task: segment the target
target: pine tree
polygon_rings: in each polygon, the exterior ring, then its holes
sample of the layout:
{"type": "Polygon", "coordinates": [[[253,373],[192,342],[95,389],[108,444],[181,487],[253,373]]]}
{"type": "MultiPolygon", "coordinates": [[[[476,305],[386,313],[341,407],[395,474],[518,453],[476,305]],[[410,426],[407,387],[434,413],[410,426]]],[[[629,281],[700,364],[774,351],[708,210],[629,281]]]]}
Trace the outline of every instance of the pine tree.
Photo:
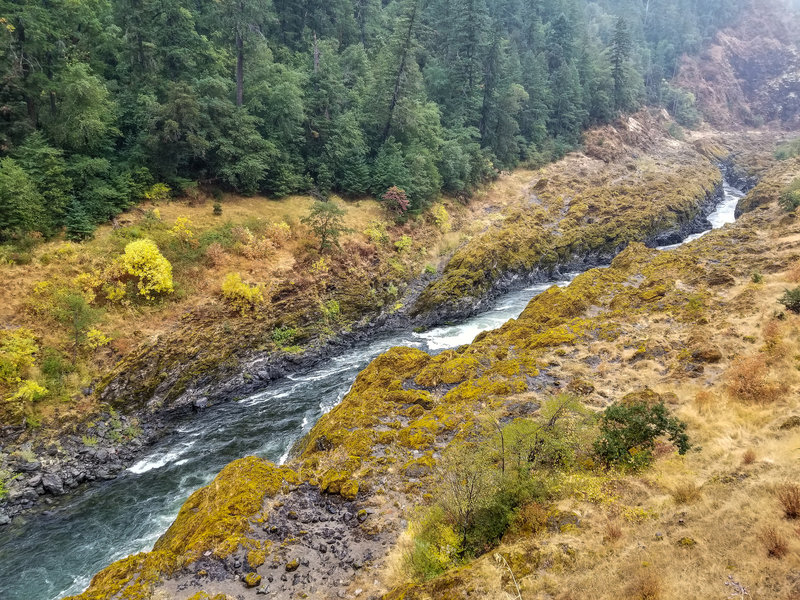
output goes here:
{"type": "Polygon", "coordinates": [[[628,87],[629,83],[627,64],[631,50],[631,42],[630,35],[628,31],[627,23],[624,18],[620,16],[616,22],[611,49],[611,55],[612,75],[614,87],[614,106],[617,111],[624,110],[630,107],[629,91],[628,87]]]}
{"type": "Polygon", "coordinates": [[[81,241],[91,237],[95,228],[91,220],[81,204],[77,200],[73,200],[67,213],[65,221],[67,238],[74,241],[81,241]]]}

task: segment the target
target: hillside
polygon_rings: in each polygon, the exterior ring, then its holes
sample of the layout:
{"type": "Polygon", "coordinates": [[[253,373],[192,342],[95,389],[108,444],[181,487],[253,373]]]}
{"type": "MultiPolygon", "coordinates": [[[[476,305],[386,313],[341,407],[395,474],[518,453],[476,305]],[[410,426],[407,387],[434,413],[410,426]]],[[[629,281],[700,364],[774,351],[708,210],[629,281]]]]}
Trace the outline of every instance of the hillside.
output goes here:
{"type": "MultiPolygon", "coordinates": [[[[287,466],[279,469],[252,457],[231,463],[210,486],[195,493],[153,551],[118,563],[97,576],[83,598],[106,598],[116,591],[127,597],[203,598],[219,594],[256,596],[257,588],[287,599],[298,592],[333,598],[338,592],[324,589],[329,578],[342,581],[341,593],[391,598],[500,597],[515,590],[510,572],[526,597],[724,597],[732,585],[745,586],[753,597],[791,598],[794,592],[791,574],[797,550],[790,519],[785,521],[777,492],[793,479],[796,411],[793,335],[797,317],[775,301],[796,278],[796,222],[772,197],[734,224],[672,251],[659,252],[634,243],[614,259],[610,268],[589,270],[565,289],[554,288],[534,299],[519,318],[461,348],[434,356],[399,347],[383,355],[361,374],[344,401],[314,427],[287,466]],[[618,401],[627,406],[662,406],[686,423],[691,449],[682,457],[670,443],[658,442],[652,467],[643,470],[605,469],[589,451],[599,423],[591,416],[618,401]],[[474,506],[487,512],[465,538],[473,552],[499,536],[499,545],[473,562],[452,553],[452,488],[445,487],[452,469],[480,479],[486,490],[474,506]],[[560,413],[560,458],[513,468],[516,453],[536,431],[537,420],[560,413]],[[532,475],[536,487],[512,492],[510,505],[491,495],[532,475]],[[501,454],[495,423],[502,424],[506,453],[501,454]],[[579,402],[554,414],[552,402],[567,402],[579,402]]],[[[754,195],[784,188],[798,171],[797,158],[763,171],[754,195]]]]}
{"type": "Polygon", "coordinates": [[[0,476],[0,595],[3,600],[276,600],[358,598],[373,600],[657,600],[742,598],[788,600],[800,599],[800,219],[799,0],[541,0],[25,0],[0,2],[0,476]]]}
{"type": "Polygon", "coordinates": [[[798,42],[793,18],[787,15],[787,7],[783,3],[770,1],[759,3],[758,10],[748,12],[732,26],[717,33],[713,42],[698,56],[684,56],[676,82],[682,87],[693,92],[705,120],[716,128],[751,127],[769,123],[789,129],[797,129],[800,110],[797,99],[800,83],[797,79],[798,59],[798,42]]]}

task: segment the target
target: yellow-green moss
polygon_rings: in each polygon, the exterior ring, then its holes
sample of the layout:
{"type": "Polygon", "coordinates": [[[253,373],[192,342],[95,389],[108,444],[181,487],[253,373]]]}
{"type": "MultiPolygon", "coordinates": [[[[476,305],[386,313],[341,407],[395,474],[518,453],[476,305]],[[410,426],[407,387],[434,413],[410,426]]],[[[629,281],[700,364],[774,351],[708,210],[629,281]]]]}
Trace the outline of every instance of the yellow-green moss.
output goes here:
{"type": "Polygon", "coordinates": [[[87,590],[71,600],[102,600],[118,596],[122,600],[144,600],[150,597],[152,589],[163,577],[196,560],[208,550],[222,559],[242,545],[250,545],[247,536],[253,519],[260,513],[265,498],[273,496],[286,486],[299,483],[298,474],[285,467],[278,467],[267,461],[254,457],[248,457],[233,462],[226,466],[209,485],[198,490],[184,503],[176,519],[165,534],[155,543],[153,551],[132,556],[114,563],[96,575],[87,590]]]}

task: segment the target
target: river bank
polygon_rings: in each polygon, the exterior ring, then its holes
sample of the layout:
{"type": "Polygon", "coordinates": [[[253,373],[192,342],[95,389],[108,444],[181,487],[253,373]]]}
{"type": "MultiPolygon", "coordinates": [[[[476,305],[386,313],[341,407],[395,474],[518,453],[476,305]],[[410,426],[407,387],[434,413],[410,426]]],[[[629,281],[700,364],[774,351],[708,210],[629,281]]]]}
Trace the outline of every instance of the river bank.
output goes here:
{"type": "MultiPolygon", "coordinates": [[[[170,494],[166,506],[157,502],[147,508],[156,528],[149,533],[142,532],[141,525],[135,525],[134,539],[154,541],[159,532],[158,524],[168,523],[186,493],[204,483],[228,462],[244,454],[256,453],[275,461],[284,460],[291,443],[287,441],[286,432],[267,433],[258,424],[269,418],[262,413],[265,402],[269,402],[268,410],[282,414],[283,410],[295,413],[291,439],[297,440],[320,416],[337,404],[348,388],[352,377],[376,355],[392,346],[399,345],[421,347],[434,354],[470,341],[481,331],[499,326],[523,309],[530,296],[549,287],[549,282],[511,297],[506,296],[498,308],[477,319],[479,326],[442,327],[437,330],[414,334],[406,327],[405,337],[382,340],[371,350],[346,353],[335,360],[333,370],[341,370],[341,366],[348,365],[342,374],[337,375],[341,388],[324,406],[311,411],[297,408],[298,398],[284,387],[315,385],[321,375],[314,372],[292,377],[283,386],[273,387],[260,398],[246,400],[258,413],[242,408],[242,403],[222,405],[206,410],[195,407],[194,413],[174,413],[176,420],[168,426],[181,432],[167,437],[160,445],[161,451],[149,451],[150,457],[139,461],[123,476],[121,489],[130,488],[125,494],[133,497],[148,490],[161,489],[166,492],[178,473],[182,472],[187,461],[201,461],[205,475],[189,477],[187,486],[181,482],[178,495],[170,494]],[[230,445],[231,438],[225,432],[234,430],[241,441],[217,455],[214,449],[230,445]],[[205,430],[221,431],[212,438],[193,433],[199,427],[205,430]],[[270,448],[263,448],[264,439],[270,439],[270,448]],[[158,519],[153,512],[155,506],[160,506],[158,519]],[[147,474],[159,475],[148,483],[147,474]],[[276,401],[285,408],[276,407],[276,401]]],[[[58,532],[62,524],[80,522],[79,513],[66,507],[45,517],[51,521],[35,537],[56,539],[67,532],[58,532]]],[[[103,493],[88,499],[87,509],[96,512],[91,527],[99,526],[105,512],[96,505],[103,493]]],[[[114,548],[114,556],[122,556],[146,546],[120,546],[110,539],[105,543],[114,548]]],[[[299,406],[311,406],[319,397],[313,388],[306,391],[299,406]]],[[[11,545],[25,549],[25,542],[18,538],[11,545]]],[[[112,516],[109,522],[115,528],[123,524],[112,516]]],[[[26,550],[25,555],[38,555],[37,550],[33,547],[26,550]]],[[[330,370],[322,367],[323,379],[331,376],[330,370]]],[[[690,229],[696,230],[701,222],[698,218],[690,229]]],[[[89,572],[100,568],[102,564],[94,563],[89,572]]],[[[117,533],[114,538],[124,539],[125,534],[117,533]]],[[[109,482],[107,486],[117,486],[116,482],[109,482]]],[[[708,213],[705,207],[700,214],[708,213]]]]}
{"type": "MultiPolygon", "coordinates": [[[[239,344],[233,359],[227,350],[210,350],[202,338],[210,336],[219,342],[234,344],[236,335],[218,333],[219,323],[195,319],[124,359],[99,385],[95,393],[104,409],[89,421],[70,423],[70,430],[44,443],[13,441],[24,429],[7,427],[4,434],[5,463],[0,466],[16,477],[8,483],[8,496],[0,505],[0,524],[92,481],[113,479],[148,448],[187,417],[218,404],[245,397],[290,374],[305,371],[373,337],[423,327],[432,327],[489,310],[499,296],[556,277],[563,272],[577,271],[608,263],[625,244],[638,239],[652,245],[679,239],[709,226],[705,218],[721,195],[721,175],[714,163],[725,158],[701,153],[689,145],[667,140],[655,122],[648,124],[651,137],[627,139],[631,145],[624,159],[608,164],[580,154],[535,172],[519,191],[524,209],[513,202],[499,221],[456,252],[439,275],[425,272],[410,283],[398,303],[331,335],[313,341],[301,351],[260,350],[258,342],[239,344]],[[545,236],[534,246],[533,263],[507,264],[492,282],[458,298],[455,304],[441,297],[435,310],[420,314],[421,297],[452,282],[451,272],[463,271],[463,254],[498,246],[487,239],[503,240],[521,229],[524,237],[502,245],[503,256],[513,256],[532,236],[545,236]],[[679,181],[686,185],[685,190],[664,194],[665,187],[679,181]],[[578,205],[584,215],[579,222],[573,214],[578,205]],[[530,229],[529,216],[538,224],[530,229]],[[642,209],[644,216],[629,217],[642,209]],[[138,436],[121,435],[135,430],[138,436]],[[608,197],[618,199],[608,206],[608,197]]],[[[491,259],[479,253],[480,261],[491,259]]],[[[474,273],[485,272],[477,265],[474,273]]]]}
{"type": "MultiPolygon", "coordinates": [[[[607,268],[588,271],[563,290],[552,289],[534,299],[517,319],[477,337],[472,344],[432,356],[412,348],[396,348],[374,360],[358,377],[343,400],[312,428],[295,458],[281,471],[255,458],[229,464],[212,485],[194,494],[153,552],[115,565],[98,576],[84,598],[103,597],[120,590],[149,597],[162,592],[176,598],[205,598],[199,591],[249,597],[266,592],[283,599],[300,590],[326,597],[361,593],[390,597],[430,598],[448,589],[458,598],[469,588],[491,596],[502,588],[501,570],[490,567],[491,555],[473,565],[489,576],[477,576],[470,565],[426,584],[404,584],[386,575],[401,566],[404,549],[396,544],[415,503],[431,504],[437,463],[454,440],[477,427],[480,414],[500,421],[536,413],[540,400],[560,389],[574,389],[588,406],[602,407],[646,385],[690,422],[689,434],[702,448],[683,460],[664,452],[655,466],[670,483],[654,483],[647,475],[582,474],[581,485],[548,510],[566,520],[530,539],[540,550],[503,545],[499,548],[531,587],[547,582],[528,570],[544,569],[549,579],[573,573],[578,565],[555,561],[564,543],[576,549],[579,565],[598,557],[591,546],[602,533],[602,520],[615,511],[634,511],[643,503],[654,516],[628,522],[625,528],[663,528],[671,542],[654,548],[659,560],[683,560],[670,554],[682,535],[702,540],[719,532],[698,529],[700,517],[715,519],[716,501],[675,509],[662,506],[664,485],[673,486],[691,463],[708,482],[717,481],[724,430],[704,427],[705,418],[692,407],[694,394],[709,387],[721,403],[725,378],[739,353],[753,352],[751,338],[758,340],[759,315],[772,307],[793,256],[788,242],[797,233],[774,205],[742,220],[673,251],[656,252],[634,243],[607,268]],[[346,509],[334,508],[335,513],[358,529],[358,542],[349,555],[336,548],[335,538],[304,523],[324,522],[326,496],[318,496],[301,482],[348,502],[346,509]],[[680,510],[688,513],[686,534],[668,524],[680,510]],[[650,485],[662,490],[650,497],[622,492],[650,485]],[[217,525],[221,508],[238,516],[217,525]],[[620,492],[603,501],[607,489],[620,492]],[[349,577],[332,582],[344,569],[349,577]]],[[[736,499],[765,493],[760,482],[785,476],[785,464],[777,472],[754,471],[744,490],[731,495],[728,483],[704,485],[701,494],[716,497],[718,492],[736,499]]],[[[732,408],[726,413],[714,412],[715,426],[743,413],[732,408]]],[[[792,329],[796,320],[787,315],[778,329],[792,329]]],[[[720,465],[724,472],[734,467],[739,454],[720,465]]],[[[736,572],[751,578],[751,567],[739,564],[736,572]]],[[[793,444],[792,432],[787,428],[780,444],[793,444]]],[[[797,408],[782,405],[781,419],[797,408]]],[[[780,571],[783,562],[760,566],[780,571]]],[[[641,539],[638,534],[625,534],[624,540],[641,539]]],[[[759,424],[751,435],[763,437],[759,424]]]]}

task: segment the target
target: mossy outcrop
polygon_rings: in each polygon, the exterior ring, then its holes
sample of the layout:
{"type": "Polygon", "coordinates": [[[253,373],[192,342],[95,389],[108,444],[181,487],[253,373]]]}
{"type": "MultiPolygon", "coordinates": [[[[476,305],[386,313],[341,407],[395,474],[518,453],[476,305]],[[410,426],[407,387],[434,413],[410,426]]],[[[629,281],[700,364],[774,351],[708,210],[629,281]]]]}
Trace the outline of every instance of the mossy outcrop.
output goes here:
{"type": "Polygon", "coordinates": [[[677,147],[665,143],[664,154],[654,161],[652,155],[641,157],[632,163],[601,167],[586,158],[574,159],[573,169],[582,175],[566,172],[562,165],[542,169],[540,182],[547,179],[547,185],[533,185],[530,205],[511,214],[471,243],[458,250],[445,267],[442,278],[428,285],[410,311],[423,322],[435,323],[472,314],[495,294],[531,280],[550,278],[555,272],[609,261],[630,242],[639,241],[654,245],[677,242],[690,233],[703,227],[705,217],[719,198],[722,179],[715,158],[711,159],[687,146],[673,141],[677,147]]]}

